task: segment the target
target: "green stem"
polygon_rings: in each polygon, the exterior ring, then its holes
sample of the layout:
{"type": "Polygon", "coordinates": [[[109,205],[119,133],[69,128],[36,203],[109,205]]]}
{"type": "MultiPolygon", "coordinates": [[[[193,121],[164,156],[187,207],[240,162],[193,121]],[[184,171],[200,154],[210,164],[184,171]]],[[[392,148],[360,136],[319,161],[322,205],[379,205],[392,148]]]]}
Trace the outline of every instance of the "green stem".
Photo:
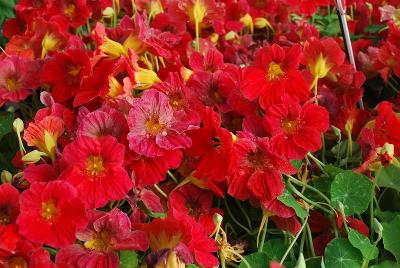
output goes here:
{"type": "Polygon", "coordinates": [[[266,221],[263,228],[263,232],[262,234],[261,241],[258,248],[258,252],[262,252],[266,236],[267,230],[268,220],[268,216],[266,216],[266,221]]]}
{"type": "Polygon", "coordinates": [[[252,226],[250,218],[246,212],[243,208],[240,203],[237,199],[235,199],[236,203],[243,214],[243,215],[245,218],[248,224],[250,230],[251,228],[252,230],[252,226]]]}
{"type": "Polygon", "coordinates": [[[167,173],[170,177],[175,183],[178,183],[178,181],[174,175],[168,170],[167,173]]]}
{"type": "Polygon", "coordinates": [[[323,162],[322,162],[317,158],[313,155],[312,154],[310,151],[307,155],[309,157],[310,157],[322,170],[325,165],[323,162]]]}
{"type": "Polygon", "coordinates": [[[154,187],[161,195],[167,199],[168,199],[168,195],[156,184],[155,183],[154,187]]]}
{"type": "Polygon", "coordinates": [[[309,199],[302,194],[289,182],[288,180],[287,185],[294,193],[300,197],[305,201],[320,209],[329,214],[331,214],[333,213],[329,210],[328,210],[317,203],[309,199]]]}
{"type": "Polygon", "coordinates": [[[317,189],[297,179],[290,175],[286,175],[290,181],[296,184],[296,185],[303,186],[308,189],[312,191],[313,191],[318,194],[329,204],[330,204],[330,199],[320,191],[317,189]]]}
{"type": "Polygon", "coordinates": [[[251,235],[251,230],[250,230],[239,222],[233,215],[229,207],[225,198],[224,197],[224,201],[225,207],[230,217],[235,223],[236,224],[244,230],[249,234],[251,235]]]}
{"type": "Polygon", "coordinates": [[[195,23],[195,28],[196,40],[195,47],[196,51],[199,51],[200,49],[199,37],[200,33],[200,24],[197,20],[195,23]]]}
{"type": "Polygon", "coordinates": [[[311,230],[309,224],[306,225],[308,238],[310,250],[311,252],[311,256],[313,257],[317,256],[315,255],[315,251],[314,249],[312,235],[311,230]]]}
{"type": "Polygon", "coordinates": [[[301,228],[297,234],[282,257],[280,261],[280,265],[282,265],[284,261],[294,245],[298,238],[302,232],[308,221],[308,216],[307,216],[302,225],[301,228]]]}

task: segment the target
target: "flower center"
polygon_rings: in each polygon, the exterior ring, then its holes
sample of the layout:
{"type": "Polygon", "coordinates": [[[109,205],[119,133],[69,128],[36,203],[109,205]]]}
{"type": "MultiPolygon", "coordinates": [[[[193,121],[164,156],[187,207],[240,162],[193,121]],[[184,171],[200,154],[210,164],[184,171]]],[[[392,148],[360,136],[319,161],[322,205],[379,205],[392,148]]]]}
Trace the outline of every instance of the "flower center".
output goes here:
{"type": "Polygon", "coordinates": [[[51,199],[46,202],[42,202],[41,206],[42,208],[42,210],[41,217],[48,221],[53,220],[57,214],[57,207],[56,209],[55,201],[52,199],[51,199]]]}
{"type": "Polygon", "coordinates": [[[87,164],[87,171],[90,176],[96,177],[102,174],[105,168],[104,167],[103,163],[104,161],[102,157],[100,156],[96,156],[92,155],[88,157],[87,164]]]}
{"type": "Polygon", "coordinates": [[[75,12],[75,5],[71,4],[67,4],[67,5],[64,10],[64,14],[68,17],[71,17],[69,18],[73,17],[73,16],[75,12]]]}
{"type": "Polygon", "coordinates": [[[272,81],[273,80],[279,79],[280,77],[284,75],[284,71],[282,69],[280,65],[272,61],[269,65],[268,68],[267,76],[268,80],[272,81]]]}
{"type": "Polygon", "coordinates": [[[258,151],[254,152],[251,152],[247,157],[247,159],[250,164],[253,168],[260,168],[264,166],[267,164],[264,158],[264,154],[262,152],[258,151]]]}
{"type": "Polygon", "coordinates": [[[28,266],[28,265],[25,259],[20,256],[14,256],[8,260],[8,267],[13,268],[27,268],[28,266]]]}
{"type": "Polygon", "coordinates": [[[9,216],[6,212],[0,210],[0,225],[6,225],[10,223],[11,221],[10,217],[9,216]]]}
{"type": "Polygon", "coordinates": [[[93,239],[86,242],[84,244],[85,247],[92,250],[101,251],[106,252],[109,247],[109,235],[107,232],[103,231],[96,234],[93,239]]]}
{"type": "Polygon", "coordinates": [[[294,120],[284,119],[282,123],[282,127],[284,130],[286,134],[290,134],[296,131],[298,126],[298,120],[294,120]]]}
{"type": "Polygon", "coordinates": [[[6,85],[7,89],[11,92],[13,92],[17,90],[20,84],[18,81],[17,77],[14,75],[9,76],[6,80],[6,85]]]}
{"type": "Polygon", "coordinates": [[[70,65],[69,65],[67,69],[68,69],[68,74],[72,76],[76,76],[80,73],[81,67],[82,66],[72,64],[70,65]]]}
{"type": "Polygon", "coordinates": [[[147,120],[145,124],[147,132],[148,133],[152,135],[156,135],[163,131],[165,125],[160,123],[159,120],[160,119],[156,116],[152,115],[147,120]]]}
{"type": "Polygon", "coordinates": [[[181,109],[184,105],[184,102],[182,98],[179,94],[170,94],[169,97],[169,103],[172,108],[176,110],[177,110],[181,109]]]}

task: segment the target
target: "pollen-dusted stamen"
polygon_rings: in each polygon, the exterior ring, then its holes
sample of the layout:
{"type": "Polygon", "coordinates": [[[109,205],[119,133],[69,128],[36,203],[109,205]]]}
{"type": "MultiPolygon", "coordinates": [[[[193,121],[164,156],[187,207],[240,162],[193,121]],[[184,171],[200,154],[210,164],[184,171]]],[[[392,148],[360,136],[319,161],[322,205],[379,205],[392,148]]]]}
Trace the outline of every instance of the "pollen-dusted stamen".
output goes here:
{"type": "Polygon", "coordinates": [[[253,168],[257,168],[264,167],[266,163],[266,161],[264,155],[261,151],[255,151],[257,152],[253,152],[249,154],[248,153],[247,160],[253,168]]]}
{"type": "Polygon", "coordinates": [[[57,210],[55,202],[53,199],[51,199],[45,202],[42,202],[41,206],[42,210],[41,216],[46,220],[49,221],[53,220],[57,215],[57,210]]]}
{"type": "Polygon", "coordinates": [[[285,119],[282,123],[282,128],[284,129],[285,133],[290,134],[294,133],[296,131],[299,124],[298,120],[294,120],[285,119]]]}
{"type": "Polygon", "coordinates": [[[84,244],[85,247],[92,250],[100,251],[104,252],[108,250],[109,246],[109,235],[107,232],[103,231],[96,234],[93,239],[86,242],[84,244]]]}
{"type": "Polygon", "coordinates": [[[11,257],[8,261],[8,267],[13,268],[28,268],[28,264],[26,260],[23,257],[19,256],[13,256],[15,257],[11,257]]]}
{"type": "Polygon", "coordinates": [[[17,90],[19,88],[20,84],[17,77],[15,76],[17,75],[10,75],[6,80],[6,86],[8,90],[8,91],[13,92],[17,90]]]}
{"type": "Polygon", "coordinates": [[[72,18],[75,13],[75,5],[71,3],[69,4],[67,4],[64,10],[64,13],[66,16],[72,18]]]}
{"type": "Polygon", "coordinates": [[[0,225],[6,225],[10,223],[11,221],[10,217],[9,216],[6,212],[0,210],[0,225]]]}
{"type": "Polygon", "coordinates": [[[71,64],[67,69],[68,69],[68,74],[73,75],[71,76],[76,76],[80,73],[81,67],[82,66],[76,65],[71,64]]]}
{"type": "Polygon", "coordinates": [[[165,126],[165,125],[160,123],[159,121],[159,117],[156,115],[151,115],[147,120],[145,124],[146,128],[148,134],[155,135],[159,134],[160,133],[164,130],[165,126]]]}
{"type": "Polygon", "coordinates": [[[94,177],[101,175],[105,169],[103,163],[103,158],[100,156],[99,156],[92,155],[88,157],[87,164],[87,170],[88,174],[94,177]]]}
{"type": "Polygon", "coordinates": [[[267,79],[271,81],[274,80],[278,79],[284,75],[284,71],[282,70],[281,66],[273,61],[268,65],[267,79]]]}

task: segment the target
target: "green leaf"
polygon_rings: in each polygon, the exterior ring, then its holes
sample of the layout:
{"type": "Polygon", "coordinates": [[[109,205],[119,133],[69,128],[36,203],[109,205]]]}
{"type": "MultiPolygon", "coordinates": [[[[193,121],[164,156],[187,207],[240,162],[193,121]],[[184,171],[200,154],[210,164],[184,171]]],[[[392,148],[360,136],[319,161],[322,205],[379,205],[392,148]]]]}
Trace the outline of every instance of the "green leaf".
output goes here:
{"type": "Polygon", "coordinates": [[[290,162],[293,167],[297,170],[301,167],[302,163],[302,161],[300,160],[291,160],[290,162]]]}
{"type": "Polygon", "coordinates": [[[271,260],[280,261],[284,254],[287,248],[283,239],[270,239],[272,240],[268,240],[264,243],[263,250],[262,252],[266,254],[271,260]]]}
{"type": "Polygon", "coordinates": [[[374,212],[374,215],[381,219],[382,221],[389,222],[393,220],[399,215],[400,215],[399,212],[386,211],[382,211],[378,209],[377,208],[374,212]]]}
{"type": "Polygon", "coordinates": [[[394,189],[398,191],[400,191],[400,168],[392,164],[384,168],[381,168],[375,175],[375,177],[377,181],[378,186],[382,187],[386,187],[394,189]]]}
{"type": "Polygon", "coordinates": [[[398,264],[394,262],[389,261],[385,261],[376,265],[370,266],[370,268],[399,268],[400,266],[400,264],[398,264]]]}
{"type": "Polygon", "coordinates": [[[386,25],[384,24],[371,24],[367,26],[366,26],[364,30],[364,32],[369,33],[377,33],[382,30],[382,29],[386,27],[386,25]]]}
{"type": "MultiPolygon", "coordinates": [[[[266,266],[270,261],[269,257],[264,253],[262,252],[258,252],[251,254],[244,257],[249,264],[250,264],[251,268],[265,268],[266,266]]],[[[242,261],[239,266],[239,268],[247,268],[247,265],[242,261]]]]}
{"type": "Polygon", "coordinates": [[[122,268],[137,268],[138,266],[138,257],[136,252],[134,251],[121,251],[119,252],[120,260],[119,267],[122,268]]]}
{"type": "Polygon", "coordinates": [[[308,216],[308,212],[302,207],[300,205],[293,196],[291,192],[287,189],[285,189],[285,190],[278,198],[279,202],[280,201],[287,206],[292,208],[294,209],[296,214],[299,218],[304,219],[308,216]]]}
{"type": "Polygon", "coordinates": [[[370,260],[375,259],[378,255],[378,248],[374,245],[372,245],[369,239],[355,230],[354,229],[350,229],[348,236],[349,241],[355,248],[359,249],[365,259],[370,260]]]}
{"type": "Polygon", "coordinates": [[[389,222],[384,222],[382,223],[383,229],[383,233],[382,237],[383,237],[384,248],[393,254],[398,262],[400,262],[400,216],[397,216],[396,218],[389,222]]]}
{"type": "Polygon", "coordinates": [[[199,268],[197,265],[193,264],[189,264],[189,265],[185,267],[187,268],[199,268]]]}
{"type": "Polygon", "coordinates": [[[332,183],[330,191],[331,195],[331,199],[333,204],[336,208],[340,208],[338,205],[340,201],[344,206],[346,215],[359,214],[363,213],[368,207],[374,187],[373,183],[364,175],[358,174],[351,171],[346,171],[336,175],[335,179],[332,183]]]}
{"type": "Polygon", "coordinates": [[[325,250],[325,255],[324,259],[326,268],[359,268],[361,265],[362,257],[359,251],[351,245],[349,241],[343,238],[336,238],[330,242],[327,246],[325,250]]]}
{"type": "Polygon", "coordinates": [[[345,170],[342,169],[330,164],[329,164],[324,167],[324,171],[329,177],[334,178],[335,178],[337,174],[344,172],[345,170]]]}
{"type": "Polygon", "coordinates": [[[4,114],[0,114],[0,140],[7,134],[11,132],[12,130],[12,126],[14,117],[12,113],[2,113],[4,114]]]}

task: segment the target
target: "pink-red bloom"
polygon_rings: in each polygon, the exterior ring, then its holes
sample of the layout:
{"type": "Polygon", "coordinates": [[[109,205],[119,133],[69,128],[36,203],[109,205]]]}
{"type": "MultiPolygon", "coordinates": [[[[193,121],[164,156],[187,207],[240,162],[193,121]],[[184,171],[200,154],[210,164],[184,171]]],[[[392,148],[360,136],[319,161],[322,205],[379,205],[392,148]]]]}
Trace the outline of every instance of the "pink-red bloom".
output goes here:
{"type": "Polygon", "coordinates": [[[170,105],[167,97],[164,93],[154,90],[148,90],[140,98],[135,100],[129,113],[128,122],[130,130],[128,137],[130,148],[139,154],[150,157],[154,157],[162,155],[167,151],[186,148],[191,145],[191,139],[184,133],[190,128],[190,122],[181,119],[174,111],[170,105]]]}
{"type": "Polygon", "coordinates": [[[5,102],[9,101],[18,102],[24,99],[31,94],[32,90],[36,89],[39,85],[38,72],[40,68],[40,64],[36,61],[26,59],[21,57],[11,56],[0,59],[0,106],[2,106],[5,102]]]}
{"type": "Polygon", "coordinates": [[[56,262],[57,265],[72,267],[103,268],[115,268],[119,267],[119,262],[118,251],[123,250],[134,250],[145,251],[149,246],[149,242],[146,235],[143,231],[137,230],[132,231],[130,221],[127,215],[118,209],[114,209],[107,213],[94,210],[88,212],[89,221],[88,225],[77,233],[77,238],[84,242],[82,246],[77,244],[61,249],[57,255],[56,262]]]}
{"type": "Polygon", "coordinates": [[[212,267],[218,265],[218,260],[212,253],[218,250],[217,249],[214,239],[208,237],[206,230],[190,216],[184,213],[171,209],[165,219],[155,219],[150,223],[141,225],[141,229],[147,232],[150,242],[150,248],[154,254],[155,253],[166,250],[175,252],[179,260],[185,264],[189,264],[194,262],[204,267],[212,267]]]}

